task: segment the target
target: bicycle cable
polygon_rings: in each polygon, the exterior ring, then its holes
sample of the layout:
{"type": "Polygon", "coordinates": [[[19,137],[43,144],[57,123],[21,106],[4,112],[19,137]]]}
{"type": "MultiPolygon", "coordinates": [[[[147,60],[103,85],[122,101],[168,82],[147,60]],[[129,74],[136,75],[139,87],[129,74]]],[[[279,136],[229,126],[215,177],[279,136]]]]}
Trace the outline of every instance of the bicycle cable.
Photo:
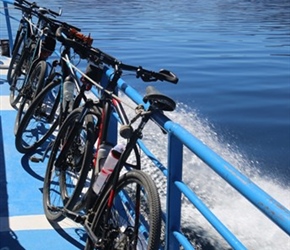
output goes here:
{"type": "Polygon", "coordinates": [[[113,97],[117,100],[133,110],[136,108],[127,103],[112,92],[107,90],[102,86],[89,77],[74,65],[68,60],[66,58],[62,57],[63,60],[67,63],[74,69],[79,73],[85,78],[91,82],[92,82],[94,86],[96,86],[99,90],[103,91],[113,97]]]}

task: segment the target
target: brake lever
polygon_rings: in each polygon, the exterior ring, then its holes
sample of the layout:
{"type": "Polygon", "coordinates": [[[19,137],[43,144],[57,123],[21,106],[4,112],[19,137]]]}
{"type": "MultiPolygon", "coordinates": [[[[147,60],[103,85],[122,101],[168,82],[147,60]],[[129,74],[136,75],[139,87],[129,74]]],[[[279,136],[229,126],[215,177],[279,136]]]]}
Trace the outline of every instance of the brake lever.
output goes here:
{"type": "Polygon", "coordinates": [[[146,71],[145,72],[141,66],[136,70],[136,78],[140,78],[145,82],[150,82],[157,81],[157,78],[153,76],[150,73],[149,75],[146,71]]]}
{"type": "Polygon", "coordinates": [[[157,78],[153,78],[152,76],[146,76],[144,73],[143,75],[142,73],[141,78],[144,82],[150,82],[157,81],[157,78]]]}

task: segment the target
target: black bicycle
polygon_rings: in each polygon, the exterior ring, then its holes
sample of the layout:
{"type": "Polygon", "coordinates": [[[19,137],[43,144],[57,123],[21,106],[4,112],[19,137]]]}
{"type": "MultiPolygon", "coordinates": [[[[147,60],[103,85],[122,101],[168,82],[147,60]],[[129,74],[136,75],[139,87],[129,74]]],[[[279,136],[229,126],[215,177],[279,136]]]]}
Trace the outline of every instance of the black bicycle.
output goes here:
{"type": "MultiPolygon", "coordinates": [[[[115,89],[123,71],[132,71],[144,81],[168,81],[176,84],[178,79],[172,72],[165,70],[158,72],[149,71],[145,69],[125,64],[97,49],[79,45],[78,49],[90,59],[93,63],[91,75],[99,75],[105,64],[113,67],[114,72],[105,89],[101,89],[100,99],[96,101],[87,100],[83,106],[73,111],[66,119],[59,131],[52,148],[45,176],[43,192],[43,205],[48,220],[55,221],[68,217],[83,225],[88,234],[86,249],[159,249],[161,218],[161,211],[159,198],[156,186],[150,177],[141,170],[141,162],[137,142],[142,136],[142,130],[154,112],[171,111],[175,110],[175,103],[172,99],[157,92],[151,86],[143,100],[149,103],[147,110],[140,104],[136,109],[137,114],[130,122],[120,101],[114,94],[115,89]],[[102,167],[102,163],[110,150],[102,150],[110,147],[109,134],[108,128],[114,112],[123,126],[120,131],[121,136],[128,140],[126,145],[112,173],[97,195],[92,188],[102,167]],[[131,125],[138,120],[141,121],[135,130],[131,125]],[[135,159],[133,163],[128,160],[129,156],[135,159]]],[[[87,75],[82,75],[89,83],[101,87],[87,75]]],[[[74,42],[69,39],[64,40],[71,46],[74,42]]]]}
{"type": "Polygon", "coordinates": [[[7,79],[10,85],[11,83],[11,77],[14,73],[14,70],[16,66],[19,62],[20,58],[25,46],[25,44],[27,44],[29,37],[30,37],[34,34],[35,30],[34,26],[31,25],[33,16],[32,14],[33,10],[39,8],[35,3],[31,3],[27,1],[16,0],[14,3],[15,8],[20,9],[22,12],[22,17],[19,23],[19,26],[16,35],[12,50],[12,56],[10,66],[7,73],[7,79]]]}
{"type": "MultiPolygon", "coordinates": [[[[45,81],[45,86],[42,90],[31,102],[22,119],[16,132],[15,143],[17,150],[22,153],[32,152],[43,144],[52,134],[56,132],[57,127],[60,126],[66,117],[74,108],[79,106],[82,100],[86,101],[85,90],[86,92],[86,87],[77,76],[77,72],[70,66],[73,65],[71,47],[64,44],[61,48],[59,59],[53,62],[49,73],[45,81]]],[[[77,28],[66,23],[57,22],[58,27],[61,26],[65,27],[70,30],[70,37],[74,37],[80,43],[88,45],[92,44],[92,39],[80,33],[80,29],[77,28]]]]}
{"type": "Polygon", "coordinates": [[[13,48],[12,56],[7,75],[7,78],[10,85],[10,102],[11,106],[18,110],[21,97],[26,94],[31,93],[35,91],[37,94],[37,90],[41,89],[41,86],[37,89],[30,80],[38,76],[39,77],[38,81],[34,81],[34,85],[42,83],[45,72],[47,66],[45,60],[53,53],[55,46],[55,40],[49,36],[46,35],[49,25],[47,22],[46,16],[59,16],[60,14],[49,9],[38,6],[36,3],[31,3],[25,0],[18,0],[13,4],[22,11],[22,16],[16,36],[13,48]],[[34,23],[33,18],[37,18],[34,23]]]}

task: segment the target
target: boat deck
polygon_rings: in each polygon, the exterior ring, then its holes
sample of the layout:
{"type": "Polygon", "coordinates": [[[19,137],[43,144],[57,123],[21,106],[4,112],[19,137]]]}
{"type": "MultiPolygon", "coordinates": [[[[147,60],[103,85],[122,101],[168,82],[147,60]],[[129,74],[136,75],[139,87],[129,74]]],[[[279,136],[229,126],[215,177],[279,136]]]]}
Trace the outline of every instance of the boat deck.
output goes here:
{"type": "Polygon", "coordinates": [[[6,80],[7,65],[9,65],[9,59],[0,56],[0,186],[0,250],[18,250],[22,249],[35,250],[44,250],[83,249],[85,244],[86,236],[82,227],[69,220],[65,220],[58,224],[52,225],[47,221],[43,211],[42,202],[42,192],[43,182],[46,165],[45,163],[34,163],[29,160],[30,155],[24,155],[19,153],[15,148],[14,123],[17,112],[9,105],[9,86],[6,80]]]}

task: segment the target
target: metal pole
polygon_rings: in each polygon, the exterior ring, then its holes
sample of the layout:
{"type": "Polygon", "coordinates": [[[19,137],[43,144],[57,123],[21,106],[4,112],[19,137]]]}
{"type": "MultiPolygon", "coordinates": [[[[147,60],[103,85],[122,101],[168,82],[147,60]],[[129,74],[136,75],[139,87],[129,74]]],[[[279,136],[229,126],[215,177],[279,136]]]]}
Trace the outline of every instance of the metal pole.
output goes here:
{"type": "Polygon", "coordinates": [[[168,165],[167,188],[167,197],[166,220],[166,245],[165,249],[172,250],[179,249],[179,243],[177,239],[172,232],[180,232],[181,214],[181,192],[176,186],[174,182],[182,180],[182,167],[183,153],[183,149],[181,141],[177,139],[174,135],[170,134],[168,136],[168,165]]]}
{"type": "MultiPolygon", "coordinates": [[[[7,2],[3,2],[5,16],[7,28],[9,41],[9,49],[10,47],[9,53],[11,53],[13,48],[13,40],[12,31],[10,19],[9,13],[8,6],[7,2]]],[[[11,56],[10,54],[9,56],[11,56]]]]}

